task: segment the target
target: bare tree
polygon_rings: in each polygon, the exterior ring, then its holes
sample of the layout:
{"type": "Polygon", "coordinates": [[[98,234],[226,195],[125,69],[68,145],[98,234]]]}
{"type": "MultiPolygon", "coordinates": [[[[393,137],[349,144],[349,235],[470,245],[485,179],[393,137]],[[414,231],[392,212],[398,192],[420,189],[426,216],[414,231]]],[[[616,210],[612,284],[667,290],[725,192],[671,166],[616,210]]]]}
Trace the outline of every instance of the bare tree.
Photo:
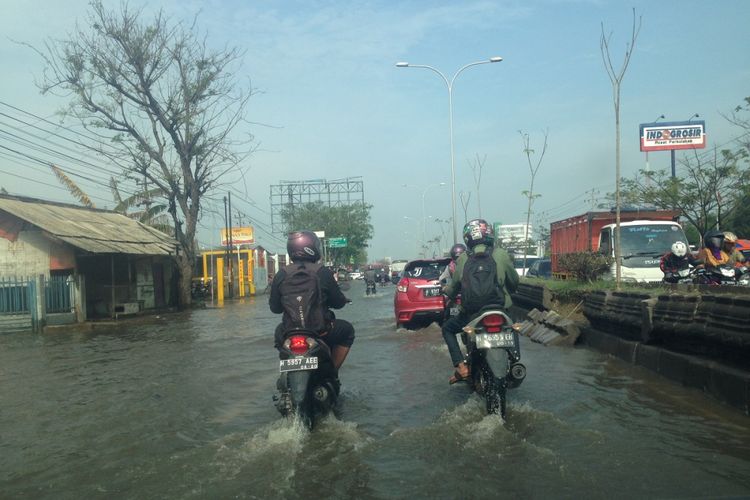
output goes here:
{"type": "Polygon", "coordinates": [[[633,20],[630,40],[626,46],[626,50],[623,62],[619,70],[616,70],[611,58],[609,43],[612,34],[605,35],[603,21],[601,25],[600,49],[604,65],[612,86],[615,117],[616,141],[615,145],[616,149],[615,161],[616,165],[616,222],[615,239],[616,285],[619,290],[621,279],[621,261],[620,234],[620,173],[621,169],[620,160],[620,96],[621,84],[630,61],[641,27],[641,17],[636,18],[636,12],[633,8],[633,20]]]}
{"type": "Polygon", "coordinates": [[[475,162],[469,162],[469,165],[472,170],[473,175],[476,188],[477,197],[478,215],[481,219],[481,217],[480,187],[481,183],[482,171],[484,164],[486,161],[486,154],[482,159],[477,153],[475,162]]]}
{"type": "MultiPolygon", "coordinates": [[[[531,147],[529,134],[522,131],[519,131],[523,141],[524,147],[523,151],[526,156],[530,174],[530,188],[521,193],[527,198],[528,203],[524,237],[524,247],[528,248],[529,234],[529,228],[533,202],[537,198],[542,195],[534,195],[534,185],[535,179],[546,152],[548,144],[548,129],[543,132],[544,137],[543,146],[540,154],[535,164],[530,157],[536,152],[531,147]]],[[[526,269],[526,260],[527,248],[524,253],[522,274],[525,275],[526,269]]]]}
{"type": "Polygon", "coordinates": [[[190,285],[195,257],[195,234],[204,195],[216,186],[222,176],[238,167],[251,151],[237,151],[250,143],[250,138],[238,141],[232,136],[235,127],[243,120],[246,106],[252,92],[237,85],[234,72],[243,54],[236,48],[210,49],[205,38],[196,37],[194,25],[188,26],[170,21],[161,10],[148,20],[141,9],[131,9],[126,2],[111,11],[106,10],[101,0],[94,0],[85,26],[77,25],[67,39],[46,42],[42,50],[35,49],[44,59],[47,65],[40,87],[43,93],[59,93],[72,98],[66,114],[75,117],[88,129],[109,140],[92,146],[121,167],[125,178],[145,179],[163,194],[179,245],[176,257],[180,273],[180,303],[190,303],[190,285]]]}
{"type": "Polygon", "coordinates": [[[461,191],[459,194],[460,202],[461,202],[464,213],[464,221],[465,223],[468,219],[468,206],[470,201],[471,193],[471,192],[466,193],[468,192],[461,191]]]}

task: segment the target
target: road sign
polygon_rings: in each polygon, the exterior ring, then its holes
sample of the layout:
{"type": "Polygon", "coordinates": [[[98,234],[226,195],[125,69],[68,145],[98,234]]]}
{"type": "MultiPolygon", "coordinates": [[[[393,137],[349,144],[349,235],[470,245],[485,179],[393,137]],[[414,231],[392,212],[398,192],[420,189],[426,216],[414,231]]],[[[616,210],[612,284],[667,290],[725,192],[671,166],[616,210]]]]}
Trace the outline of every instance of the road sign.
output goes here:
{"type": "Polygon", "coordinates": [[[329,238],[328,241],[328,246],[331,248],[342,248],[347,246],[347,239],[343,237],[339,237],[337,238],[329,238]]]}

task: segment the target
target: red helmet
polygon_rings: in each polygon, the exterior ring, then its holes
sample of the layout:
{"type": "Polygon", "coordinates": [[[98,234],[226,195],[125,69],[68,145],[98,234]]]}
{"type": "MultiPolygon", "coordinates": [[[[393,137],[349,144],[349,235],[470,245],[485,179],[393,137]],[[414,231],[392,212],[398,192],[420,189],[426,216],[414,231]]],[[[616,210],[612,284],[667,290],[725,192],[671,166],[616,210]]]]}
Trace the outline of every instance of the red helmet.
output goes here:
{"type": "Polygon", "coordinates": [[[304,230],[289,233],[287,244],[287,251],[292,261],[302,261],[317,262],[321,257],[321,246],[319,238],[313,232],[304,230]]]}
{"type": "Polygon", "coordinates": [[[469,249],[473,249],[476,245],[481,244],[489,246],[494,246],[494,231],[492,226],[488,224],[486,220],[482,219],[473,219],[466,223],[463,229],[463,239],[469,249]]]}
{"type": "Polygon", "coordinates": [[[464,244],[458,243],[452,246],[450,250],[450,256],[453,261],[457,260],[460,255],[466,251],[466,247],[464,244]]]}

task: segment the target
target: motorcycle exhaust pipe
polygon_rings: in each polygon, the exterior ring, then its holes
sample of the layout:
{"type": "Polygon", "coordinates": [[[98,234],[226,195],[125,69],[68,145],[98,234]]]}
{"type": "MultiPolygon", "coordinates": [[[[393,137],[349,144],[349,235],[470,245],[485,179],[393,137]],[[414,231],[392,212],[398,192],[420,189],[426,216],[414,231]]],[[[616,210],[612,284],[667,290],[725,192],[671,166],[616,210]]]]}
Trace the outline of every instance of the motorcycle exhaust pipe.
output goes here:
{"type": "Polygon", "coordinates": [[[506,378],[509,388],[515,388],[521,385],[526,376],[526,366],[519,362],[516,362],[511,365],[508,375],[506,378]]]}

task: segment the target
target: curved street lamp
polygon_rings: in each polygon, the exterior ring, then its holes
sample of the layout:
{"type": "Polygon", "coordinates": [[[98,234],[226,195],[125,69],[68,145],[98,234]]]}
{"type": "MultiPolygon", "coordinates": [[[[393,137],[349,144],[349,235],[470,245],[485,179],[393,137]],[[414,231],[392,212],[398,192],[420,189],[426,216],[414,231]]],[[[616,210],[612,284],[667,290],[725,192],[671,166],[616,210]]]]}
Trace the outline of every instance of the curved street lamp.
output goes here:
{"type": "Polygon", "coordinates": [[[452,202],[453,236],[453,243],[457,242],[457,231],[455,178],[454,142],[453,137],[453,117],[452,94],[453,85],[458,75],[466,69],[473,66],[492,63],[500,62],[504,59],[498,56],[494,56],[486,60],[479,61],[466,64],[457,71],[450,80],[440,71],[432,66],[411,64],[407,62],[397,62],[395,67],[404,68],[421,68],[430,70],[439,75],[447,86],[449,99],[449,120],[450,142],[451,164],[451,180],[452,202]]]}

